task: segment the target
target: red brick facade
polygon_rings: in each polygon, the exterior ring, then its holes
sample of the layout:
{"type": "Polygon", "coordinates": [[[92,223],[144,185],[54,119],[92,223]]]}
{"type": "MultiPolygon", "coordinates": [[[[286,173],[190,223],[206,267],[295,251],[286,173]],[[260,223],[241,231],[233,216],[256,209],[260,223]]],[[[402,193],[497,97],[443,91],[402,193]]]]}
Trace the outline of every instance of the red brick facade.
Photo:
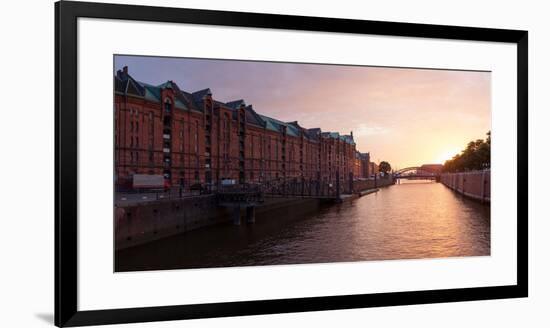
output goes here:
{"type": "Polygon", "coordinates": [[[356,161],[356,150],[352,135],[346,135],[301,127],[297,122],[283,122],[259,114],[242,100],[225,103],[214,100],[209,89],[190,93],[180,90],[172,80],[157,87],[133,80],[126,67],[115,74],[114,116],[115,120],[115,170],[117,187],[127,184],[133,174],[151,174],[164,175],[168,185],[187,187],[196,183],[215,187],[224,179],[233,179],[242,183],[259,183],[269,180],[285,178],[319,179],[328,182],[335,181],[337,174],[343,184],[353,178],[356,161]]]}

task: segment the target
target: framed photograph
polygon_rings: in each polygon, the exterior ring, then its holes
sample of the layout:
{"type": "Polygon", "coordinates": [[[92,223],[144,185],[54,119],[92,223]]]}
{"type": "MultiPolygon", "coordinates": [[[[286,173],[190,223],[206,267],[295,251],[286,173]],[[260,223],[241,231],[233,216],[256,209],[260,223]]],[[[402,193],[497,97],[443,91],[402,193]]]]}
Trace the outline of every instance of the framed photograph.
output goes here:
{"type": "Polygon", "coordinates": [[[62,1],[56,3],[56,119],[55,324],[60,327],[449,302],[527,297],[527,31],[126,5],[62,1]]]}

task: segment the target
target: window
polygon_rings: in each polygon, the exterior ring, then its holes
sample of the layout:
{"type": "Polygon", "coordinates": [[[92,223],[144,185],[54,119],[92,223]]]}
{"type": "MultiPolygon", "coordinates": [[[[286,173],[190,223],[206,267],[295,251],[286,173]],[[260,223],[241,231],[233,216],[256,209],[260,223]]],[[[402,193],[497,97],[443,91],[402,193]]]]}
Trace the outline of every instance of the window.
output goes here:
{"type": "Polygon", "coordinates": [[[166,97],[164,105],[164,110],[166,113],[170,113],[171,111],[171,101],[168,97],[167,99],[166,97]]]}

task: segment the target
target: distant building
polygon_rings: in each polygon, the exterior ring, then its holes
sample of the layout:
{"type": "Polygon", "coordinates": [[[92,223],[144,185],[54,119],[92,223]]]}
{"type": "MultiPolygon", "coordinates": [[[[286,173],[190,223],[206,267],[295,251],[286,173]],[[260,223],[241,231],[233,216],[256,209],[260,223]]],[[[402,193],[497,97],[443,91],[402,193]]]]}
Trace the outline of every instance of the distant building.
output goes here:
{"type": "Polygon", "coordinates": [[[114,75],[115,159],[116,187],[128,184],[134,174],[163,175],[168,185],[188,187],[197,183],[215,186],[221,184],[221,180],[230,179],[243,183],[253,183],[282,178],[300,178],[331,182],[338,176],[343,184],[353,178],[356,155],[356,146],[352,135],[341,135],[337,132],[324,132],[319,128],[306,129],[295,122],[285,122],[257,113],[254,108],[242,99],[225,103],[214,99],[210,88],[190,93],[182,90],[171,80],[157,86],[138,81],[131,77],[125,66],[114,75]]]}
{"type": "Polygon", "coordinates": [[[357,178],[368,178],[370,175],[370,153],[364,153],[356,152],[356,156],[354,172],[354,177],[357,178]]]}
{"type": "Polygon", "coordinates": [[[379,172],[379,168],[378,164],[374,163],[375,162],[370,162],[369,165],[369,173],[372,175],[378,174],[379,172]]]}

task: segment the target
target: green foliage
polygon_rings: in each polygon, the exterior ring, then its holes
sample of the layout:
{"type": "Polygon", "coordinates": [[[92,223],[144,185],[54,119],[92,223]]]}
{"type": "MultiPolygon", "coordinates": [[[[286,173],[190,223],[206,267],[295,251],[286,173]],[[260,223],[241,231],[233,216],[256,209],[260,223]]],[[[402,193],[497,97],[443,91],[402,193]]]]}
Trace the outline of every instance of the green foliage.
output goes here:
{"type": "Polygon", "coordinates": [[[385,174],[391,171],[391,165],[386,161],[381,161],[379,165],[379,170],[380,172],[384,172],[385,174]]]}
{"type": "Polygon", "coordinates": [[[491,137],[491,132],[489,131],[485,140],[481,139],[469,142],[466,148],[461,153],[456,155],[451,159],[446,161],[443,167],[443,172],[460,172],[485,169],[490,168],[490,159],[491,137]]]}

